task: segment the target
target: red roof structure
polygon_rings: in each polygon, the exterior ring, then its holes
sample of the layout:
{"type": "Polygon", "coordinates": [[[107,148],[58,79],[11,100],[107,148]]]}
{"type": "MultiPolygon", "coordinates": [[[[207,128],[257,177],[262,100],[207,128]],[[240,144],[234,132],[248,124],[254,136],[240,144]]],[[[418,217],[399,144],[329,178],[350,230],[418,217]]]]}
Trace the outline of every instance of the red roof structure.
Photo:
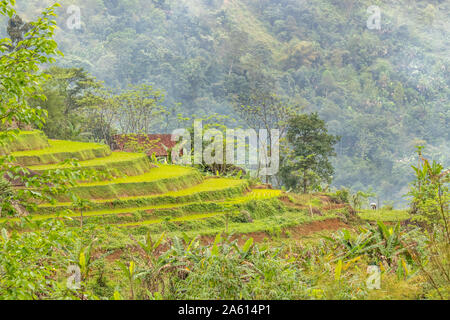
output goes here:
{"type": "Polygon", "coordinates": [[[138,148],[146,152],[149,157],[154,154],[158,157],[162,156],[167,157],[170,150],[176,145],[176,141],[171,141],[172,135],[170,134],[121,134],[119,135],[114,135],[113,140],[115,144],[117,150],[132,152],[138,148]]]}

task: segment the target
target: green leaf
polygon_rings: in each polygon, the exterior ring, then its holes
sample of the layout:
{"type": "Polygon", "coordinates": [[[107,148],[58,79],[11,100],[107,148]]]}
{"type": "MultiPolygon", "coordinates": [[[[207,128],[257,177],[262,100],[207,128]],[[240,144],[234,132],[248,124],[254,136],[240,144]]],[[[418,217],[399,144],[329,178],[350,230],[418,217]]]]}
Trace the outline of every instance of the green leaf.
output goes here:
{"type": "Polygon", "coordinates": [[[1,231],[2,236],[6,243],[7,241],[8,243],[9,238],[7,230],[6,230],[4,227],[1,231]]]}
{"type": "Polygon", "coordinates": [[[117,291],[115,291],[113,296],[113,300],[122,300],[122,298],[119,292],[117,291]]]}
{"type": "Polygon", "coordinates": [[[134,261],[130,261],[129,268],[129,274],[131,277],[134,273],[135,269],[135,265],[134,261]]]}
{"type": "Polygon", "coordinates": [[[156,250],[161,244],[165,237],[165,231],[160,237],[157,242],[153,245],[153,250],[156,250]]]}
{"type": "Polygon", "coordinates": [[[253,244],[254,240],[253,238],[249,238],[244,245],[242,249],[245,254],[247,254],[248,253],[250,249],[253,244]]]}
{"type": "Polygon", "coordinates": [[[335,270],[334,277],[335,281],[340,281],[341,278],[342,266],[343,265],[342,260],[339,260],[335,268],[335,270]]]}
{"type": "Polygon", "coordinates": [[[219,250],[218,245],[221,240],[221,235],[222,234],[218,233],[215,238],[215,240],[213,246],[211,250],[211,255],[213,256],[217,256],[219,252],[219,250]]]}
{"type": "Polygon", "coordinates": [[[85,270],[86,266],[86,257],[83,249],[80,253],[79,258],[79,264],[81,269],[84,270],[85,270]]]}

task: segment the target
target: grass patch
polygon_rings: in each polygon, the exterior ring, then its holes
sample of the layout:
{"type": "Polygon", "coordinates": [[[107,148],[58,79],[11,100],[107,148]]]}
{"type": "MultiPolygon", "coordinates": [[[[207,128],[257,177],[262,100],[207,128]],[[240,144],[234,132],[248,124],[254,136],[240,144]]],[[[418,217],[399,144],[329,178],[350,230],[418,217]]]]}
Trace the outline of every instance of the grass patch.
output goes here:
{"type": "MultiPolygon", "coordinates": [[[[190,202],[177,204],[168,204],[154,205],[139,207],[110,209],[82,212],[86,223],[105,224],[113,224],[129,220],[136,221],[147,219],[151,217],[168,216],[172,217],[186,215],[193,213],[203,213],[217,211],[222,211],[230,206],[236,209],[243,209],[251,211],[253,218],[261,217],[263,211],[265,215],[273,211],[277,212],[278,208],[271,210],[271,203],[264,200],[269,200],[274,198],[278,195],[277,190],[269,190],[272,192],[265,192],[259,189],[253,190],[245,195],[239,197],[226,199],[222,201],[213,200],[213,201],[190,202]]],[[[30,219],[34,221],[65,217],[70,218],[78,218],[80,213],[74,212],[72,213],[50,214],[31,215],[30,219]]],[[[0,223],[7,222],[18,222],[21,218],[0,218],[0,223]]]]}
{"type": "MultiPolygon", "coordinates": [[[[187,167],[163,165],[159,165],[142,175],[132,176],[105,181],[90,183],[83,183],[78,186],[70,190],[80,197],[87,199],[111,199],[124,197],[141,196],[164,193],[190,187],[203,181],[203,177],[199,171],[195,169],[187,167]]],[[[70,200],[66,195],[59,198],[60,201],[66,201],[70,200]]]]}
{"type": "Polygon", "coordinates": [[[363,210],[360,212],[358,212],[359,217],[364,220],[374,221],[393,222],[403,221],[407,220],[411,217],[409,213],[405,210],[384,210],[380,209],[382,210],[363,210]]]}
{"type": "MultiPolygon", "coordinates": [[[[117,152],[113,152],[112,154],[106,157],[93,159],[79,162],[80,168],[86,168],[105,171],[109,169],[117,170],[121,174],[129,176],[141,175],[150,170],[151,165],[146,155],[139,153],[117,152]]],[[[51,164],[49,165],[44,165],[30,166],[29,169],[38,172],[49,171],[71,167],[70,165],[56,164],[51,164]]]]}
{"type": "Polygon", "coordinates": [[[254,189],[242,196],[234,198],[235,199],[230,200],[230,202],[245,202],[251,200],[257,200],[275,198],[281,196],[281,190],[271,189],[254,189]]]}
{"type": "MultiPolygon", "coordinates": [[[[210,217],[203,215],[193,216],[189,219],[170,220],[162,221],[139,225],[133,224],[127,225],[135,227],[129,231],[137,235],[144,235],[149,231],[153,234],[158,234],[165,232],[170,236],[180,236],[184,233],[191,237],[198,236],[211,236],[225,231],[225,218],[222,213],[213,213],[210,217]]],[[[240,234],[244,234],[256,232],[266,232],[272,236],[281,235],[283,229],[315,221],[321,221],[336,218],[336,216],[331,214],[324,216],[310,216],[305,212],[284,212],[280,214],[269,216],[265,218],[255,220],[251,223],[234,222],[230,221],[228,225],[228,229],[229,233],[240,234]]]]}
{"type": "Polygon", "coordinates": [[[213,213],[208,213],[196,214],[174,218],[169,220],[159,219],[151,220],[121,224],[117,226],[122,227],[133,227],[149,225],[157,224],[165,221],[172,222],[178,222],[195,220],[204,219],[217,216],[217,215],[221,215],[224,213],[222,212],[215,212],[213,213]]]}
{"type": "Polygon", "coordinates": [[[74,158],[80,161],[84,161],[96,158],[100,158],[110,156],[111,152],[108,146],[100,144],[55,140],[49,140],[49,147],[44,149],[34,150],[20,151],[12,153],[15,158],[17,163],[27,166],[53,164],[61,162],[67,159],[74,158]]]}
{"type": "MultiPolygon", "coordinates": [[[[287,213],[285,208],[280,201],[272,199],[264,200],[250,200],[246,203],[240,203],[233,206],[226,206],[233,203],[226,201],[221,203],[215,202],[190,204],[179,208],[175,210],[159,210],[147,213],[143,212],[139,212],[137,216],[131,217],[115,217],[116,222],[121,227],[136,227],[149,225],[153,225],[159,223],[163,224],[161,228],[165,228],[168,223],[171,231],[178,230],[189,231],[191,227],[195,230],[200,230],[200,226],[195,223],[187,225],[174,225],[169,223],[178,222],[187,222],[201,220],[208,218],[219,216],[219,225],[222,225],[223,217],[228,211],[229,215],[229,222],[244,223],[247,219],[241,219],[241,213],[244,209],[251,215],[252,219],[264,219],[268,217],[287,213]],[[119,223],[125,219],[133,221],[126,223],[119,223]]],[[[215,226],[217,221],[211,220],[209,225],[201,227],[207,229],[215,226]]]]}
{"type": "Polygon", "coordinates": [[[14,136],[8,136],[12,139],[4,141],[3,140],[4,144],[0,145],[0,155],[8,154],[19,151],[41,149],[49,147],[48,141],[46,135],[41,131],[36,130],[34,131],[21,131],[18,135],[14,136]]]}
{"type": "MultiPolygon", "coordinates": [[[[246,180],[219,178],[221,179],[206,179],[201,183],[182,190],[172,191],[162,194],[146,196],[138,196],[124,197],[116,199],[112,199],[94,200],[91,209],[96,210],[120,208],[141,207],[145,206],[169,204],[180,204],[190,202],[209,201],[229,198],[241,196],[248,187],[248,181],[246,180]]],[[[53,212],[57,212],[68,209],[73,209],[71,202],[61,202],[54,205],[46,204],[38,206],[43,214],[53,212]]]]}

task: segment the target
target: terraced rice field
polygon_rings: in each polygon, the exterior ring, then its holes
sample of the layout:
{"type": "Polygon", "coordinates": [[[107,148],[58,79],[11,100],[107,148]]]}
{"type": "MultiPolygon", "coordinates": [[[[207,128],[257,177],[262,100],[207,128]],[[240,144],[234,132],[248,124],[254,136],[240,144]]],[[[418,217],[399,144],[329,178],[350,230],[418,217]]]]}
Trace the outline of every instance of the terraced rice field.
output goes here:
{"type": "Polygon", "coordinates": [[[30,150],[34,150],[41,149],[49,147],[48,141],[44,134],[40,131],[23,131],[18,134],[14,139],[3,145],[0,145],[0,155],[10,154],[10,153],[19,151],[30,150]]]}
{"type": "MultiPolygon", "coordinates": [[[[131,176],[143,174],[151,168],[150,162],[145,154],[122,152],[112,152],[111,154],[105,157],[90,159],[91,160],[80,161],[78,164],[80,168],[108,171],[109,170],[115,170],[122,174],[131,176]]],[[[47,164],[45,165],[40,165],[28,166],[29,169],[36,172],[40,172],[49,171],[71,167],[71,164],[47,164]]]]}
{"type": "MultiPolygon", "coordinates": [[[[93,199],[112,199],[131,197],[137,197],[152,194],[157,194],[180,189],[185,188],[197,183],[200,183],[203,179],[202,175],[196,170],[187,167],[163,165],[159,165],[140,175],[122,177],[107,181],[98,181],[90,183],[82,183],[71,190],[79,197],[93,199]]],[[[60,197],[59,200],[63,201],[65,197],[60,197]]]]}
{"type": "MultiPolygon", "coordinates": [[[[83,213],[83,217],[91,217],[113,215],[122,215],[135,213],[141,211],[145,211],[183,208],[186,207],[193,206],[199,202],[187,202],[185,203],[178,203],[132,207],[127,208],[105,209],[103,210],[87,211],[83,213]]],[[[223,206],[238,204],[258,199],[259,200],[275,198],[281,195],[281,191],[277,190],[255,189],[242,196],[221,200],[220,199],[201,202],[204,205],[212,204],[214,203],[223,206]]],[[[62,217],[77,218],[80,214],[76,212],[68,212],[64,213],[42,214],[36,214],[31,217],[31,220],[43,220],[62,217]]],[[[0,222],[11,221],[19,221],[21,218],[0,218],[0,222]]],[[[40,208],[48,207],[52,207],[49,205],[44,205],[40,208]]],[[[70,203],[66,204],[70,206],[70,203]]]]}
{"type": "MultiPolygon", "coordinates": [[[[137,206],[141,207],[145,205],[170,204],[178,204],[196,200],[198,201],[215,200],[242,194],[243,190],[247,188],[248,183],[244,180],[230,179],[206,179],[201,182],[190,187],[175,191],[171,191],[159,194],[152,194],[141,196],[131,196],[114,198],[98,199],[92,199],[91,207],[99,209],[108,208],[127,208],[133,206],[137,206]]],[[[74,209],[71,202],[60,202],[55,204],[44,204],[39,206],[42,212],[54,211],[55,212],[70,209],[74,209]]]]}
{"type": "MultiPolygon", "coordinates": [[[[151,163],[144,154],[123,152],[112,152],[107,146],[99,144],[54,140],[49,140],[39,131],[21,133],[16,141],[0,150],[13,155],[16,162],[38,173],[70,167],[69,163],[61,164],[68,159],[77,159],[79,168],[110,171],[116,171],[115,177],[109,180],[84,183],[70,189],[70,193],[89,200],[89,205],[81,212],[70,200],[69,194],[60,196],[54,204],[45,203],[39,204],[36,212],[30,212],[28,219],[36,222],[52,219],[65,219],[69,225],[77,226],[82,212],[85,224],[93,224],[97,227],[104,227],[110,225],[140,232],[147,230],[158,232],[162,226],[169,226],[173,232],[183,231],[203,233],[207,234],[223,225],[224,217],[231,215],[230,226],[238,227],[244,211],[255,225],[261,227],[261,223],[270,216],[280,215],[284,213],[281,203],[276,200],[281,194],[281,190],[259,189],[252,189],[246,179],[215,177],[206,177],[193,167],[188,167],[155,163],[151,163]]],[[[19,225],[22,218],[14,217],[0,217],[0,223],[12,227],[19,225]]]]}
{"type": "Polygon", "coordinates": [[[90,143],[73,142],[67,143],[67,141],[59,140],[48,140],[49,146],[50,147],[42,149],[23,151],[13,152],[12,154],[15,158],[17,162],[28,166],[53,164],[64,161],[66,159],[75,158],[81,161],[109,156],[111,153],[110,149],[105,145],[90,143]]]}

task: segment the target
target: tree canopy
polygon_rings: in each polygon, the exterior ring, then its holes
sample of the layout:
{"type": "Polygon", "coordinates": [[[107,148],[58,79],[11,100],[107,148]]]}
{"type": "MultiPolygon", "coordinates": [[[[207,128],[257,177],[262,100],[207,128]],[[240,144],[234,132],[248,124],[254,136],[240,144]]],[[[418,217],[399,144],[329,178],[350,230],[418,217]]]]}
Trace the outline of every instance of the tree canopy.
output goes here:
{"type": "Polygon", "coordinates": [[[329,134],[324,121],[319,118],[317,113],[311,113],[294,116],[289,120],[287,130],[287,144],[284,150],[281,169],[281,177],[286,187],[301,191],[305,193],[312,188],[317,188],[323,183],[331,183],[334,170],[329,157],[335,156],[334,145],[339,141],[340,137],[334,136],[329,134]]]}

